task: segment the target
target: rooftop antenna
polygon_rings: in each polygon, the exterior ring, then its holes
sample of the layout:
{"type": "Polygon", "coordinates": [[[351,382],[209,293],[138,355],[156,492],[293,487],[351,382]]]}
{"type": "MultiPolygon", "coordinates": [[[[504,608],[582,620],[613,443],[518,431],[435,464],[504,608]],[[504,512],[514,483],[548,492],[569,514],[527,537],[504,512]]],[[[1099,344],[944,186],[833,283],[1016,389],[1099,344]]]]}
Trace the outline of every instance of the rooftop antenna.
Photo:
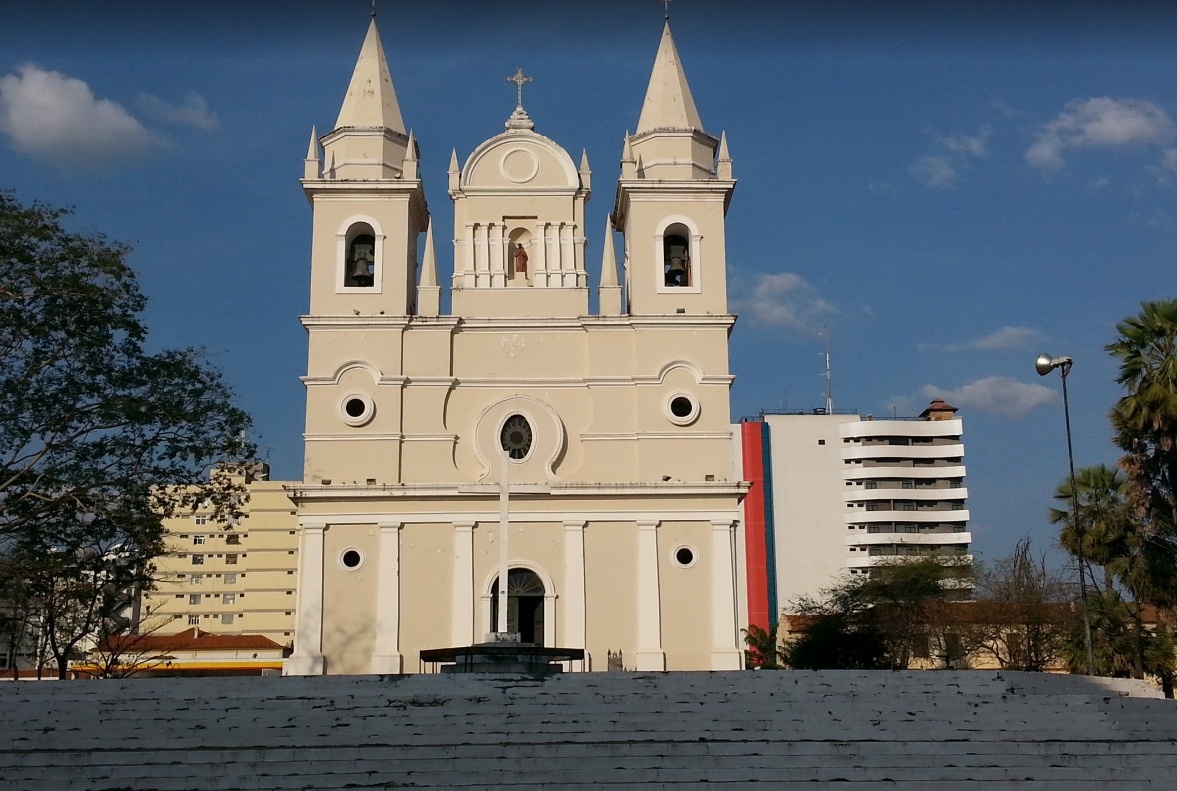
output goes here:
{"type": "Polygon", "coordinates": [[[821,333],[825,339],[825,377],[827,381],[826,402],[826,410],[827,414],[832,414],[833,410],[831,362],[830,353],[830,334],[828,329],[828,325],[823,325],[823,329],[821,333]]]}

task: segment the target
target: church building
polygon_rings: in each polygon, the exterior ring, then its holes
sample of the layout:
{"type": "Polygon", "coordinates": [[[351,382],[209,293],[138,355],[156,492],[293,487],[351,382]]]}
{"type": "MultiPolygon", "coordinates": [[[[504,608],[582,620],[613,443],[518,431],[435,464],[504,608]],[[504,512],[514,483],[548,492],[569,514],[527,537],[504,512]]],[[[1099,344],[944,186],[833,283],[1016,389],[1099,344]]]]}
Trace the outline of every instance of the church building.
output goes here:
{"type": "Polygon", "coordinates": [[[309,343],[304,476],[289,492],[297,510],[299,550],[294,650],[283,671],[292,675],[419,672],[419,651],[479,643],[496,630],[500,568],[507,563],[507,629],[529,643],[585,650],[584,670],[717,670],[741,667],[742,589],[740,503],[748,488],[733,471],[728,337],[735,320],[726,307],[725,215],[735,185],[726,140],[703,129],[668,23],[662,34],[637,128],[622,144],[615,203],[605,229],[585,228],[585,205],[591,194],[590,166],[541,133],[523,107],[521,71],[519,102],[502,131],[461,159],[455,150],[446,178],[453,205],[452,274],[438,266],[449,225],[426,206],[418,148],[444,142],[416,139],[404,121],[374,19],[362,48],[334,130],[311,140],[302,182],[313,214],[309,313],[301,318],[309,343]],[[590,238],[601,239],[599,279],[591,283],[586,265],[590,238]],[[442,276],[449,282],[451,310],[442,312],[442,276]],[[598,309],[590,313],[589,288],[596,288],[598,309]],[[508,525],[505,558],[499,521],[508,525]]]}

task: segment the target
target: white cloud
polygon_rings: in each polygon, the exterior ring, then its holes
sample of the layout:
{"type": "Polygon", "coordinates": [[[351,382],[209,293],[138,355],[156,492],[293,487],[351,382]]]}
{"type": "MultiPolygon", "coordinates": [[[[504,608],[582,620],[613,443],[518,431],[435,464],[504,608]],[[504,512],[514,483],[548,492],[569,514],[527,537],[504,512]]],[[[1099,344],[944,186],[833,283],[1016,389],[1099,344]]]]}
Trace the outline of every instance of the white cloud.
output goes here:
{"type": "Polygon", "coordinates": [[[1005,326],[989,334],[964,343],[954,344],[920,344],[918,348],[922,350],[935,350],[951,352],[956,352],[969,350],[992,351],[1020,348],[1024,348],[1034,342],[1044,340],[1045,336],[1042,332],[1031,328],[1005,326]]]}
{"type": "Polygon", "coordinates": [[[756,273],[754,282],[749,286],[734,289],[738,293],[732,301],[735,309],[758,324],[782,327],[803,331],[816,330],[822,318],[837,313],[836,307],[818,295],[815,289],[801,276],[793,273],[756,273]]]}
{"type": "Polygon", "coordinates": [[[985,158],[989,155],[988,146],[988,139],[992,130],[986,126],[975,135],[956,135],[939,138],[939,143],[950,152],[970,155],[977,158],[985,158]]]}
{"type": "Polygon", "coordinates": [[[1099,97],[1071,100],[1057,117],[1044,126],[1025,154],[1025,159],[1031,166],[1048,170],[1059,170],[1065,165],[1064,155],[1068,150],[1088,148],[1116,148],[1164,145],[1177,134],[1177,128],[1162,107],[1148,100],[1099,97]]]}
{"type": "Polygon", "coordinates": [[[962,134],[937,137],[937,143],[946,153],[931,154],[918,158],[909,169],[908,173],[930,188],[950,188],[956,185],[962,171],[968,168],[972,158],[982,159],[989,157],[988,140],[991,134],[991,128],[986,126],[973,135],[962,134]]]}
{"type": "Polygon", "coordinates": [[[919,158],[908,170],[911,175],[923,182],[925,186],[939,188],[948,188],[953,187],[958,179],[958,170],[948,156],[940,155],[930,155],[919,158]]]}
{"type": "Polygon", "coordinates": [[[1173,148],[1168,148],[1163,151],[1160,165],[1165,169],[1177,173],[1177,149],[1173,148]]]}
{"type": "Polygon", "coordinates": [[[215,129],[219,126],[219,119],[210,111],[206,98],[196,93],[189,93],[181,104],[173,104],[151,94],[139,94],[138,103],[141,110],[152,118],[165,123],[188,126],[207,131],[215,129]]]}
{"type": "Polygon", "coordinates": [[[7,135],[16,150],[64,166],[100,167],[133,160],[158,144],[149,131],[120,105],[112,101],[96,98],[89,86],[81,80],[26,64],[15,74],[0,76],[0,133],[7,135]]]}
{"type": "Polygon", "coordinates": [[[1009,418],[1021,418],[1035,408],[1057,401],[1059,396],[1055,390],[1043,385],[1021,382],[1005,376],[993,376],[980,379],[955,389],[949,389],[928,385],[924,386],[921,391],[926,398],[941,398],[960,409],[969,408],[1009,418]]]}

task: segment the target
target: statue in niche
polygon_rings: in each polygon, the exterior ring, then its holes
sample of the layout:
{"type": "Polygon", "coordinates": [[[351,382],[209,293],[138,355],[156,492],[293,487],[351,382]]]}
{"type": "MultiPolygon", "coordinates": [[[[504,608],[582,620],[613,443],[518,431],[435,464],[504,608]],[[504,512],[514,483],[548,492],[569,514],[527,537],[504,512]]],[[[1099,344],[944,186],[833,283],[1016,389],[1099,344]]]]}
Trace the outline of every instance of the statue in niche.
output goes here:
{"type": "Polygon", "coordinates": [[[521,243],[516,243],[513,255],[515,271],[518,274],[526,275],[527,269],[528,256],[521,243]]]}

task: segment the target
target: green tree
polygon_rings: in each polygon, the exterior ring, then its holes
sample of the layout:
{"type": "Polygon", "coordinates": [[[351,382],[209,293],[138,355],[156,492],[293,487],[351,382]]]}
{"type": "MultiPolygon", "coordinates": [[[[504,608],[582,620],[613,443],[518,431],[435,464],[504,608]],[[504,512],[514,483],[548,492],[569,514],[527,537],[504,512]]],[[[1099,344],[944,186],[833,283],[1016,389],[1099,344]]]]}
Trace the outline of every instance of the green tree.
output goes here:
{"type": "Polygon", "coordinates": [[[800,669],[854,668],[859,669],[904,668],[925,652],[924,646],[938,646],[947,664],[962,662],[970,647],[958,625],[958,611],[954,608],[973,573],[969,565],[949,562],[949,558],[925,558],[874,566],[868,576],[849,578],[822,592],[818,598],[801,598],[793,607],[803,626],[800,636],[786,645],[783,655],[788,666],[800,669]]]}
{"type": "Polygon", "coordinates": [[[1054,498],[1062,507],[1050,509],[1049,516],[1051,523],[1062,525],[1059,540],[1063,548],[1074,557],[1083,557],[1086,562],[1103,568],[1105,588],[1113,585],[1117,562],[1130,552],[1129,545],[1138,528],[1128,501],[1129,483],[1118,469],[1102,465],[1082,468],[1076,471],[1074,489],[1068,479],[1057,487],[1054,498]]]}
{"type": "Polygon", "coordinates": [[[1142,523],[1142,541],[1135,547],[1132,568],[1124,572],[1125,580],[1137,597],[1167,610],[1177,604],[1177,299],[1142,303],[1141,313],[1116,325],[1119,337],[1105,348],[1120,361],[1119,383],[1128,391],[1114,406],[1110,415],[1116,444],[1125,452],[1118,463],[1131,481],[1128,497],[1142,523]]]}
{"type": "MultiPolygon", "coordinates": [[[[68,212],[38,204],[22,206],[11,193],[0,192],[0,552],[18,560],[26,586],[55,601],[72,584],[82,599],[104,599],[112,606],[117,597],[94,589],[150,580],[152,558],[163,552],[163,518],[205,502],[219,520],[231,522],[239,513],[244,491],[239,476],[210,473],[219,462],[244,462],[254,456],[248,415],[232,405],[232,393],[198,348],[148,351],[141,315],[146,301],[126,260],[129,248],[98,235],[73,234],[61,225],[68,212]]],[[[62,671],[73,640],[62,632],[58,655],[62,671]]],[[[51,624],[58,616],[42,613],[51,624]]]]}

